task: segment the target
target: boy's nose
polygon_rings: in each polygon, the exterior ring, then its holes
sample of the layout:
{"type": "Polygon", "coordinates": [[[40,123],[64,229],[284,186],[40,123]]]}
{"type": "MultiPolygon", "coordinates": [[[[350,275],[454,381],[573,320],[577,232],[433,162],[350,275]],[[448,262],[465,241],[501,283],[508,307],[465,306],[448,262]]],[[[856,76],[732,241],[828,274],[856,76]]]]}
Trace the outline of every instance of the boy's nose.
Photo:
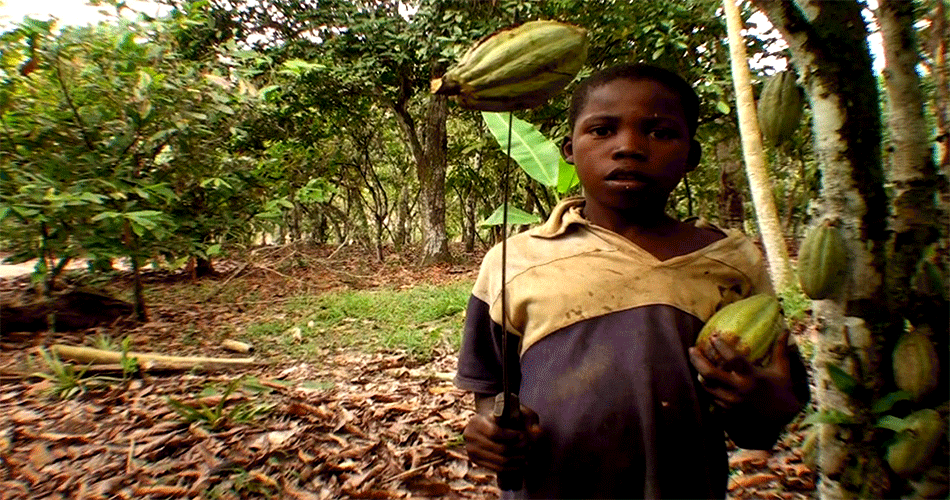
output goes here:
{"type": "Polygon", "coordinates": [[[615,139],[617,141],[612,155],[616,158],[629,158],[645,159],[648,152],[648,138],[641,134],[634,131],[621,131],[616,134],[615,139]]]}

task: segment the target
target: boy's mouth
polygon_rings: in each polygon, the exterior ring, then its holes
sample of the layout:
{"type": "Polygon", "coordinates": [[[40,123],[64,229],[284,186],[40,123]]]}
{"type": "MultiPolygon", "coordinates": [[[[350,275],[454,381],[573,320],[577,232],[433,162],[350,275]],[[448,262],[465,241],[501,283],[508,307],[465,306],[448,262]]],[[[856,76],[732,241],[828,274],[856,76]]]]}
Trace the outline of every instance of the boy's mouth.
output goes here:
{"type": "Polygon", "coordinates": [[[631,181],[644,182],[649,182],[650,180],[648,177],[643,175],[639,172],[631,170],[617,169],[610,172],[604,179],[608,181],[614,181],[627,182],[631,181]]]}

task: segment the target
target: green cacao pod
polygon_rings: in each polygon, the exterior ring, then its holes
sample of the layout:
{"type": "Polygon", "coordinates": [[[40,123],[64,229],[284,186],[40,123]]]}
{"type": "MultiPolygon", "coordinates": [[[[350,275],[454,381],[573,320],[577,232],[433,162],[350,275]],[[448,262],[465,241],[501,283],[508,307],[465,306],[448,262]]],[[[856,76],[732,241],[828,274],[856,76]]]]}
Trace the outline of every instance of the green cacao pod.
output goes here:
{"type": "Polygon", "coordinates": [[[810,298],[816,300],[825,299],[837,292],[847,277],[849,260],[844,238],[836,224],[830,221],[825,221],[807,232],[798,253],[798,275],[800,284],[804,293],[810,298]]]}
{"type": "Polygon", "coordinates": [[[934,346],[929,337],[917,329],[903,334],[895,346],[892,355],[893,376],[897,387],[911,394],[914,400],[919,400],[932,391],[938,384],[938,378],[940,369],[938,355],[934,346]]]}
{"type": "Polygon", "coordinates": [[[886,458],[888,464],[894,472],[903,477],[909,477],[924,471],[927,467],[934,452],[938,446],[945,433],[945,424],[939,413],[932,409],[923,409],[913,413],[904,419],[906,426],[905,430],[901,431],[893,442],[888,446],[886,458]]]}
{"type": "Polygon", "coordinates": [[[431,82],[432,93],[452,96],[463,108],[487,111],[510,111],[535,107],[544,103],[570,83],[584,64],[589,46],[585,29],[565,23],[547,20],[537,20],[499,31],[483,39],[466,51],[455,65],[449,68],[443,76],[431,82]]]}
{"type": "Polygon", "coordinates": [[[793,135],[799,126],[803,112],[804,101],[801,89],[797,86],[795,73],[787,70],[772,75],[766,80],[758,102],[757,112],[760,129],[766,142],[773,145],[779,145],[793,135]]]}
{"type": "MultiPolygon", "coordinates": [[[[735,346],[736,351],[753,365],[763,365],[769,363],[774,343],[785,327],[779,302],[774,296],[767,294],[758,294],[732,303],[717,311],[704,326],[697,337],[696,345],[705,353],[716,353],[715,349],[710,347],[713,339],[718,337],[735,346]]],[[[720,365],[725,361],[720,358],[709,360],[720,365]]]]}

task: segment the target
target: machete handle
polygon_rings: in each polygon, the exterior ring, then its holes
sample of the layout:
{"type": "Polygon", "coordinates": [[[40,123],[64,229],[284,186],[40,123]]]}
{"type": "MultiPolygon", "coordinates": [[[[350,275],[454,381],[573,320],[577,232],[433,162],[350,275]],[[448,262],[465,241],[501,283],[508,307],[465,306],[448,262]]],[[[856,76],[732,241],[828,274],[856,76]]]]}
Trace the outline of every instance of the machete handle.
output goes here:
{"type": "MultiPolygon", "coordinates": [[[[523,426],[520,408],[520,402],[517,395],[509,393],[506,398],[504,393],[500,393],[496,395],[492,414],[496,419],[499,426],[503,428],[513,429],[517,429],[523,426]]],[[[513,471],[502,471],[497,473],[497,479],[499,488],[504,491],[518,491],[522,489],[524,480],[523,472],[519,470],[513,471]]]]}

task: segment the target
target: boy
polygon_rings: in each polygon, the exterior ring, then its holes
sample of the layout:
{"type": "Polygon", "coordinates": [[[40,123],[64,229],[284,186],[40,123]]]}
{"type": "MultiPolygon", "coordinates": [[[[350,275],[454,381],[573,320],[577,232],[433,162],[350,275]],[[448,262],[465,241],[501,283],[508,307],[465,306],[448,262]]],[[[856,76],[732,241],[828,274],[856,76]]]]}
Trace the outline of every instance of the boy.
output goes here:
{"type": "Polygon", "coordinates": [[[723,498],[728,474],[723,429],[739,447],[769,448],[809,397],[803,366],[784,336],[776,345],[772,364],[763,368],[750,366],[721,340],[712,347],[728,361],[716,367],[692,345],[704,322],[721,306],[752,294],[771,291],[760,253],[742,233],[721,230],[706,223],[677,221],[664,212],[669,195],[680,180],[699,163],[700,149],[694,138],[698,115],[698,98],[690,86],[677,75],[649,65],[622,65],[597,73],[577,87],[572,100],[569,117],[571,135],[564,140],[561,153],[577,170],[585,196],[561,201],[545,224],[508,240],[506,286],[510,353],[507,361],[513,389],[519,391],[524,417],[517,429],[500,428],[491,413],[494,396],[501,391],[500,250],[497,246],[486,255],[469,304],[456,384],[475,393],[477,412],[464,430],[470,460],[496,471],[522,471],[525,488],[516,495],[531,498],[723,498]]]}

